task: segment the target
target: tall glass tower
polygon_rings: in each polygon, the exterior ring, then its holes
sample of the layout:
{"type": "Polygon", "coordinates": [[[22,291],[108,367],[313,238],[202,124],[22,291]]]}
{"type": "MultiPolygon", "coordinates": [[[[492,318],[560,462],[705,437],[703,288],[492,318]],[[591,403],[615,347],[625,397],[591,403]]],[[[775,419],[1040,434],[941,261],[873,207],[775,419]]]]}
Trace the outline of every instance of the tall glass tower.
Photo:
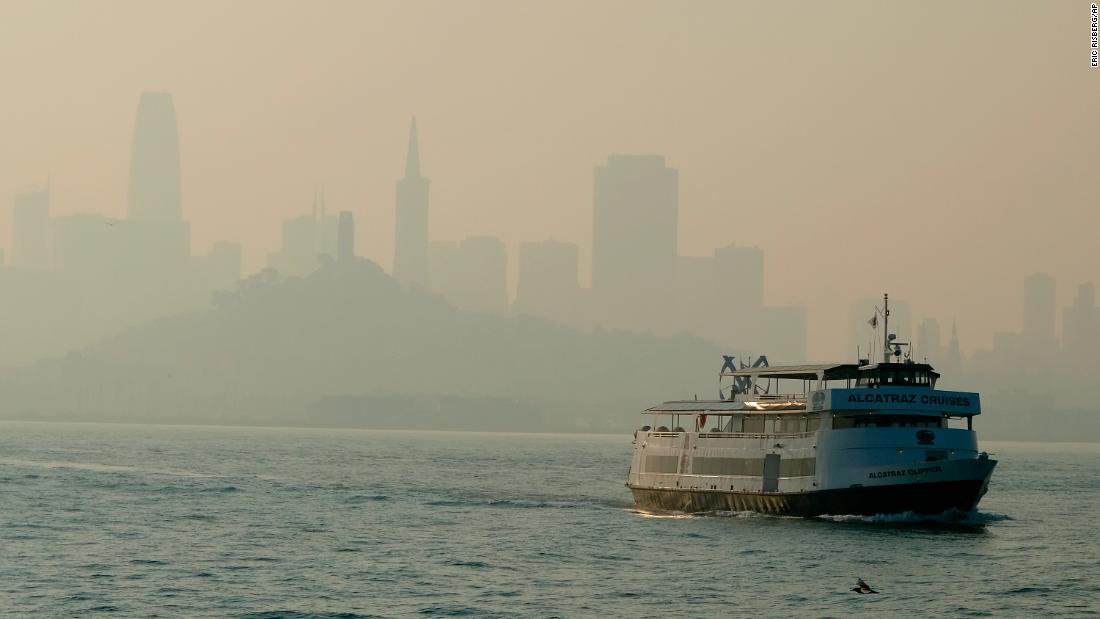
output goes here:
{"type": "Polygon", "coordinates": [[[169,92],[142,92],[138,107],[132,143],[128,199],[128,219],[150,221],[178,221],[182,219],[179,145],[176,118],[172,97],[169,92]]]}

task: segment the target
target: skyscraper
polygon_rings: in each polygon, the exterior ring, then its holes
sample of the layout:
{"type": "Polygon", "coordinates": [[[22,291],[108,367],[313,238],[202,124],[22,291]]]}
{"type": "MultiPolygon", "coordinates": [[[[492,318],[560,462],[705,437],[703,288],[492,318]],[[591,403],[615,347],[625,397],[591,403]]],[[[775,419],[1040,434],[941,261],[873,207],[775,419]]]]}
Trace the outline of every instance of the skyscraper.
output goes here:
{"type": "Polygon", "coordinates": [[[1062,345],[1065,352],[1075,362],[1080,362],[1095,355],[1097,348],[1100,343],[1100,313],[1097,308],[1095,298],[1095,290],[1092,283],[1086,283],[1079,286],[1077,294],[1073,304],[1063,310],[1062,336],[1062,345]]]}
{"type": "Polygon", "coordinates": [[[1051,275],[1036,273],[1027,277],[1024,282],[1023,315],[1023,329],[1021,334],[1024,346],[1032,352],[1052,351],[1056,346],[1055,332],[1056,309],[1056,281],[1051,275]]]}
{"type": "Polygon", "coordinates": [[[961,367],[962,361],[962,354],[958,336],[957,323],[953,320],[950,338],[945,355],[945,369],[952,371],[956,371],[961,367]]]}
{"type": "Polygon", "coordinates": [[[678,171],[665,165],[664,157],[657,155],[610,155],[606,166],[595,167],[592,267],[592,291],[597,310],[608,323],[631,328],[667,329],[672,326],[673,296],[677,264],[678,190],[678,171]]]}
{"type": "Polygon", "coordinates": [[[716,269],[714,285],[720,287],[723,291],[721,302],[727,312],[731,310],[739,313],[746,318],[750,318],[758,313],[763,305],[764,277],[763,251],[756,247],[739,247],[732,243],[728,246],[717,248],[714,253],[714,260],[716,269]]]}
{"type": "Polygon", "coordinates": [[[916,342],[913,348],[915,359],[922,361],[926,359],[930,363],[935,365],[943,361],[940,324],[935,319],[927,318],[920,322],[917,328],[916,342]]]}
{"type": "MultiPolygon", "coordinates": [[[[715,249],[713,256],[679,256],[676,276],[677,328],[728,346],[742,347],[759,340],[766,313],[763,303],[763,252],[757,247],[741,247],[732,244],[715,249]]],[[[765,350],[754,345],[753,349],[760,353],[774,354],[771,348],[765,350]]],[[[797,314],[788,314],[791,320],[798,322],[797,314]]]]}
{"type": "Polygon", "coordinates": [[[49,266],[49,250],[48,231],[50,226],[49,215],[49,189],[35,189],[16,196],[13,212],[12,227],[12,265],[46,270],[49,266]]]}
{"type": "Polygon", "coordinates": [[[578,279],[578,245],[552,240],[537,242],[521,242],[519,249],[519,270],[517,292],[514,309],[518,312],[566,323],[577,317],[577,306],[579,294],[578,279]]]}
{"type": "Polygon", "coordinates": [[[178,221],[182,219],[179,147],[176,118],[172,97],[169,92],[142,92],[138,107],[132,143],[128,201],[128,220],[178,221]]]}
{"type": "Polygon", "coordinates": [[[331,260],[338,256],[339,217],[327,214],[323,194],[315,194],[311,213],[284,220],[282,227],[282,241],[280,250],[268,255],[267,266],[285,277],[308,275],[321,266],[322,256],[328,256],[331,260]]]}
{"type": "Polygon", "coordinates": [[[393,272],[394,277],[403,282],[426,287],[428,282],[428,248],[429,180],[421,175],[416,121],[413,117],[410,129],[405,174],[396,184],[395,217],[395,250],[393,272]]]}

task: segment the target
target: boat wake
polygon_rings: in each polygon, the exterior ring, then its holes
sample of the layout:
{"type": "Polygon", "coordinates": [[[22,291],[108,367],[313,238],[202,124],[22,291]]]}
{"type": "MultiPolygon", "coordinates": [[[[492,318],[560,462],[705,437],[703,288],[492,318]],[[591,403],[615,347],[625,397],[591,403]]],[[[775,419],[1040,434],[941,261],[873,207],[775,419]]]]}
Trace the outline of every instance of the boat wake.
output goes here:
{"type": "Polygon", "coordinates": [[[858,515],[824,515],[815,517],[814,520],[851,524],[884,525],[888,526],[944,528],[983,528],[988,525],[1001,522],[1014,520],[1011,516],[1000,514],[979,511],[963,512],[955,510],[951,510],[943,513],[932,515],[909,512],[894,514],[878,514],[870,516],[858,515]]]}
{"type": "Polygon", "coordinates": [[[634,514],[642,517],[651,518],[674,519],[703,518],[714,517],[740,519],[756,519],[760,518],[775,519],[803,519],[797,516],[778,515],[752,511],[714,511],[689,513],[677,512],[650,511],[634,507],[629,510],[634,514]]]}
{"type": "Polygon", "coordinates": [[[100,463],[86,462],[43,460],[31,460],[12,458],[0,458],[0,466],[10,466],[15,468],[57,470],[68,470],[99,473],[145,474],[179,477],[202,478],[226,478],[226,475],[209,474],[183,470],[172,470],[100,463]]]}
{"type": "Polygon", "coordinates": [[[980,511],[967,512],[950,511],[935,515],[917,514],[913,512],[905,512],[896,514],[856,515],[825,515],[808,518],[790,515],[781,515],[750,511],[713,511],[692,513],[649,511],[634,507],[630,509],[633,514],[648,518],[677,519],[702,518],[713,517],[739,519],[799,520],[861,525],[871,525],[905,527],[938,528],[980,529],[990,524],[1013,520],[1012,516],[980,511]]]}
{"type": "Polygon", "coordinates": [[[506,509],[596,509],[619,508],[626,504],[590,497],[543,497],[537,496],[515,497],[459,495],[447,497],[442,497],[431,500],[425,504],[434,507],[486,507],[506,509]]]}

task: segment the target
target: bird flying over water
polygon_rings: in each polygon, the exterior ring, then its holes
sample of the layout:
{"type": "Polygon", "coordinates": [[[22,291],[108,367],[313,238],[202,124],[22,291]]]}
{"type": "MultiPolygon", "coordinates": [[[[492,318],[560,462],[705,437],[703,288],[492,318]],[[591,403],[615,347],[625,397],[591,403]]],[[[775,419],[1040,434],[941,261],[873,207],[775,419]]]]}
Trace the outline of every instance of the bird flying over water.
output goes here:
{"type": "Polygon", "coordinates": [[[857,586],[850,590],[862,594],[879,593],[874,590],[861,578],[857,578],[857,586]]]}

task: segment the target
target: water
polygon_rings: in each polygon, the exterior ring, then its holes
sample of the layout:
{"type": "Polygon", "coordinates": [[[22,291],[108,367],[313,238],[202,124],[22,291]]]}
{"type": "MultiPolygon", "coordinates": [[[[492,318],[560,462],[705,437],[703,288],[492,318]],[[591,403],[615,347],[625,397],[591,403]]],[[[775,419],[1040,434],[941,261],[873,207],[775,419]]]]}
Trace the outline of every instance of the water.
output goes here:
{"type": "Polygon", "coordinates": [[[13,614],[40,616],[342,617],[463,616],[488,617],[866,616],[1097,616],[1100,611],[1100,547],[1095,528],[1100,500],[1100,445],[983,444],[1001,460],[989,493],[969,525],[922,525],[905,518],[840,518],[813,520],[732,514],[697,517],[656,517],[634,512],[624,482],[630,455],[630,436],[524,435],[66,424],[0,423],[0,610],[13,614]],[[861,575],[882,593],[861,596],[848,591],[861,575]]]}

